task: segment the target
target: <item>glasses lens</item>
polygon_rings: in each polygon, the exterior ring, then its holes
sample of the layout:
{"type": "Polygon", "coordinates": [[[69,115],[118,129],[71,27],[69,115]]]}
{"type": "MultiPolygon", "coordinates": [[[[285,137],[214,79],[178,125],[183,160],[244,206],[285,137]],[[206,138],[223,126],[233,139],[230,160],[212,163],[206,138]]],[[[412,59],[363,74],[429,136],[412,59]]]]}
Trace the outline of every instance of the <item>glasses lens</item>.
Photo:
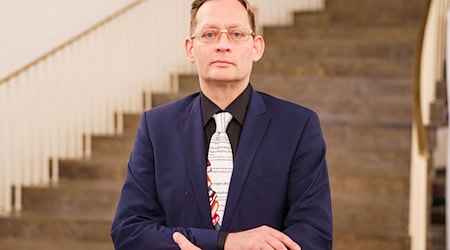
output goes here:
{"type": "Polygon", "coordinates": [[[248,39],[248,33],[245,33],[244,31],[236,29],[232,29],[234,30],[230,30],[226,33],[228,33],[228,37],[232,40],[238,42],[244,41],[248,39]]]}
{"type": "Polygon", "coordinates": [[[198,33],[199,34],[194,36],[200,39],[198,40],[204,43],[209,43],[216,42],[220,39],[219,38],[222,33],[226,33],[229,40],[235,42],[242,42],[248,40],[251,34],[248,32],[244,31],[240,29],[222,30],[216,29],[205,29],[198,33]]]}
{"type": "Polygon", "coordinates": [[[216,29],[209,29],[205,30],[200,33],[199,40],[206,43],[215,41],[218,36],[218,35],[220,31],[216,29]]]}

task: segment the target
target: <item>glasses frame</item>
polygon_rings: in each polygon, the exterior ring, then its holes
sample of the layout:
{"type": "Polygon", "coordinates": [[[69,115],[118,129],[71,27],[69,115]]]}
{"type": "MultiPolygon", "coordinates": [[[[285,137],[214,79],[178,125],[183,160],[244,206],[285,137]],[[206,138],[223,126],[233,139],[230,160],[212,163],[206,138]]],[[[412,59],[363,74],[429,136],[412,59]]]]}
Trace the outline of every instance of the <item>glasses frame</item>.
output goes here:
{"type": "Polygon", "coordinates": [[[239,43],[244,42],[249,40],[249,39],[251,35],[254,39],[256,35],[255,32],[251,29],[246,29],[246,31],[243,29],[238,28],[224,29],[211,28],[207,28],[199,31],[195,33],[191,36],[191,39],[197,38],[200,42],[205,43],[215,43],[219,41],[222,33],[225,33],[229,41],[231,41],[235,43],[239,43]],[[207,31],[208,30],[217,30],[218,32],[218,36],[214,39],[216,40],[206,41],[202,41],[202,39],[198,37],[201,34],[205,31],[207,31]],[[243,32],[248,35],[250,35],[245,40],[237,41],[230,37],[229,31],[233,31],[234,30],[238,30],[243,32]]]}

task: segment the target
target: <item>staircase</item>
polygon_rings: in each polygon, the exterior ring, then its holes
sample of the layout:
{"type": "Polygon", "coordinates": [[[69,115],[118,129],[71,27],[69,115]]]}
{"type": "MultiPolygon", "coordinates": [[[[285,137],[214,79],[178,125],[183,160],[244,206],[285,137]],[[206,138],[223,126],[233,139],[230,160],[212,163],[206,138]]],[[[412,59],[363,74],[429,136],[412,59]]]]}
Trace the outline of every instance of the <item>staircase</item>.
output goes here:
{"type": "MultiPolygon", "coordinates": [[[[445,213],[446,199],[445,195],[446,191],[446,166],[436,164],[437,161],[433,159],[430,182],[431,182],[431,201],[429,235],[429,244],[433,250],[446,250],[446,218],[445,213]]],[[[436,100],[431,105],[430,112],[430,124],[428,127],[428,131],[430,131],[430,143],[432,148],[436,148],[438,146],[436,142],[438,136],[437,131],[441,128],[448,127],[448,113],[446,100],[448,100],[447,95],[447,83],[445,79],[436,83],[436,100]]]]}
{"type": "MultiPolygon", "coordinates": [[[[254,88],[311,108],[319,114],[328,148],[327,156],[332,192],[334,224],[334,249],[379,249],[402,250],[411,248],[408,233],[410,145],[412,113],[412,69],[419,22],[423,7],[422,0],[327,0],[327,11],[315,13],[296,13],[294,26],[283,27],[265,27],[266,52],[262,60],[255,65],[251,81],[254,88]]],[[[0,249],[91,249],[100,250],[113,249],[109,235],[109,230],[140,116],[139,114],[127,114],[125,118],[125,133],[119,136],[95,136],[92,141],[94,153],[90,159],[60,161],[61,182],[51,187],[31,187],[24,190],[23,196],[24,208],[22,212],[0,218],[0,249]]],[[[157,106],[198,90],[197,76],[179,75],[179,92],[152,95],[153,106],[157,106]]]]}

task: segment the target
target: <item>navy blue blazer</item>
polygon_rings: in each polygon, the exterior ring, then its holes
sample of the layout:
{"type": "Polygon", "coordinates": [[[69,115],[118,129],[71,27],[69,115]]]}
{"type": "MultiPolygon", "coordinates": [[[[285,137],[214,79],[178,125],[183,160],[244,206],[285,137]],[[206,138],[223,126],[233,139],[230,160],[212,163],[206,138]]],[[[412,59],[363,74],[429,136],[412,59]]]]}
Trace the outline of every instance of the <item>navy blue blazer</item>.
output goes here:
{"type": "MultiPolygon", "coordinates": [[[[231,232],[241,231],[265,225],[275,228],[287,234],[305,250],[332,249],[332,214],[329,181],[325,155],[326,149],[318,117],[313,111],[295,104],[253,90],[241,134],[230,184],[227,203],[224,214],[221,230],[231,232]]],[[[173,232],[178,231],[185,235],[189,240],[202,249],[216,250],[218,233],[211,224],[206,178],[206,160],[199,92],[174,102],[149,110],[143,115],[128,165],[126,177],[111,230],[111,235],[116,249],[136,250],[141,249],[179,249],[172,239],[173,232]]]]}

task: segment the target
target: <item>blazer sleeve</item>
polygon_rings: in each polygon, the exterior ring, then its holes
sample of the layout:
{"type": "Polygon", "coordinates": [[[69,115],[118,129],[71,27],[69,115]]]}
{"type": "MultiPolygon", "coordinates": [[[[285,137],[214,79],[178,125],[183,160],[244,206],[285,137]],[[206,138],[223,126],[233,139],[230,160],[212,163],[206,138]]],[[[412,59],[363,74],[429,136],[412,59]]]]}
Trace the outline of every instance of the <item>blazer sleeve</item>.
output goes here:
{"type": "Polygon", "coordinates": [[[111,230],[111,236],[116,250],[161,249],[179,249],[172,239],[173,232],[179,232],[186,236],[193,243],[203,249],[217,249],[217,241],[218,233],[216,230],[196,228],[166,227],[164,213],[157,201],[153,145],[149,136],[145,113],[141,120],[136,138],[134,148],[129,161],[127,169],[127,174],[122,189],[111,230]]]}
{"type": "Polygon", "coordinates": [[[331,199],[326,157],[326,146],[323,138],[319,120],[316,113],[312,112],[300,136],[299,142],[290,169],[288,195],[288,210],[285,220],[286,229],[283,231],[296,241],[304,250],[315,249],[332,249],[332,237],[333,233],[331,199]]]}

